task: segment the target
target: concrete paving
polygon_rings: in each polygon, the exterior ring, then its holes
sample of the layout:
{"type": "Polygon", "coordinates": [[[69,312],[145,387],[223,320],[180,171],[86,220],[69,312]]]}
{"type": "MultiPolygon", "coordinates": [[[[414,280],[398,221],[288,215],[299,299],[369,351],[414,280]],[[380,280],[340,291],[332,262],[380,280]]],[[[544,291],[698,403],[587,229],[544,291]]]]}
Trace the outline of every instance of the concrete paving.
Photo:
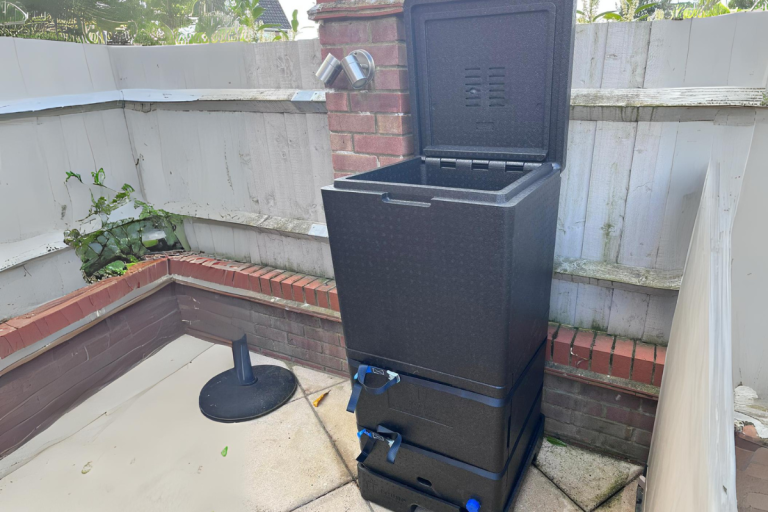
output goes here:
{"type": "Polygon", "coordinates": [[[536,467],[531,467],[528,472],[522,488],[515,504],[514,512],[580,512],[581,509],[559,489],[542,473],[536,467]]]}
{"type": "Polygon", "coordinates": [[[602,505],[597,508],[595,512],[635,512],[637,505],[637,496],[638,480],[636,479],[626,486],[623,490],[616,494],[602,505]]]}
{"type": "MultiPolygon", "coordinates": [[[[387,512],[383,507],[362,500],[357,487],[355,458],[359,452],[354,416],[345,411],[351,388],[348,380],[291,364],[300,385],[287,405],[265,417],[239,424],[219,424],[202,417],[197,402],[200,389],[210,377],[232,366],[230,349],[185,336],[166,346],[159,354],[135,368],[71,412],[41,435],[35,449],[16,459],[10,473],[0,480],[0,510],[23,512],[54,510],[58,512],[154,511],[247,512],[387,512]],[[325,391],[330,392],[316,409],[311,402],[325,391]],[[146,384],[134,391],[138,379],[146,384]]],[[[610,497],[608,490],[618,493],[598,510],[605,512],[632,512],[628,505],[634,489],[631,483],[622,493],[622,488],[640,468],[573,448],[553,447],[545,442],[536,467],[529,470],[514,510],[518,512],[566,512],[595,509],[597,496],[610,497]]],[[[286,363],[252,354],[253,364],[274,364],[285,367],[286,363]]]]}
{"type": "MultiPolygon", "coordinates": [[[[341,455],[347,467],[353,476],[357,479],[357,465],[356,458],[360,452],[355,415],[346,411],[347,406],[351,392],[351,385],[348,380],[329,389],[328,395],[323,399],[315,410],[341,455]]],[[[309,395],[309,402],[314,401],[322,392],[309,395]]]]}
{"type": "Polygon", "coordinates": [[[642,474],[642,467],[571,446],[560,446],[552,443],[545,439],[535,462],[538,469],[585,511],[591,512],[642,474]]]}

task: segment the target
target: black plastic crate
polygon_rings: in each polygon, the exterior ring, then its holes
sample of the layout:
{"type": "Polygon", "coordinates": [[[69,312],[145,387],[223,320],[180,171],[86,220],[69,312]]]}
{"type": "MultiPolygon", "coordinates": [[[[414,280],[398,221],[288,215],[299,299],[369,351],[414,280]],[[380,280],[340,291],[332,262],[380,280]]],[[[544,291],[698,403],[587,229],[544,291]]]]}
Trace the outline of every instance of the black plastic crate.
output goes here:
{"type": "Polygon", "coordinates": [[[575,4],[570,0],[552,0],[544,3],[528,0],[406,0],[403,7],[407,45],[410,98],[417,158],[338,180],[322,191],[349,358],[383,367],[399,367],[406,373],[497,398],[505,398],[546,335],[560,184],[559,172],[566,159],[575,4]]]}
{"type": "MultiPolygon", "coordinates": [[[[370,429],[382,425],[401,434],[409,443],[492,472],[502,471],[514,448],[515,442],[524,426],[527,414],[531,410],[543,384],[545,344],[542,344],[523,375],[506,398],[496,399],[403,374],[399,374],[399,381],[378,395],[361,389],[355,412],[358,425],[370,429]]],[[[364,381],[366,386],[377,392],[388,382],[388,377],[370,372],[364,381]]],[[[350,360],[351,375],[356,375],[360,363],[350,360]]]]}
{"type": "Polygon", "coordinates": [[[502,172],[494,178],[503,189],[492,191],[406,184],[404,175],[449,180],[455,185],[477,181],[480,171],[437,170],[428,172],[418,159],[335,182],[334,187],[322,190],[349,359],[387,368],[397,368],[406,373],[497,398],[505,398],[542,342],[546,339],[560,183],[559,170],[547,163],[528,173],[502,172]],[[382,180],[399,174],[398,183],[382,180]]]}
{"type": "MultiPolygon", "coordinates": [[[[385,492],[369,489],[362,472],[359,476],[361,490],[364,498],[389,508],[395,512],[412,512],[415,508],[407,508],[416,505],[430,510],[430,500],[422,500],[410,490],[415,490],[431,499],[437,499],[459,507],[463,512],[469,500],[476,500],[482,512],[501,512],[509,509],[514,499],[515,493],[540,444],[543,428],[543,419],[540,414],[540,396],[527,416],[525,425],[518,438],[507,466],[503,471],[494,473],[485,471],[410,444],[404,437],[393,463],[388,461],[389,446],[384,441],[377,441],[369,455],[361,462],[361,466],[380,476],[406,487],[389,490],[400,498],[394,499],[385,492]]],[[[364,435],[361,439],[361,448],[367,443],[368,437],[364,435]]]]}

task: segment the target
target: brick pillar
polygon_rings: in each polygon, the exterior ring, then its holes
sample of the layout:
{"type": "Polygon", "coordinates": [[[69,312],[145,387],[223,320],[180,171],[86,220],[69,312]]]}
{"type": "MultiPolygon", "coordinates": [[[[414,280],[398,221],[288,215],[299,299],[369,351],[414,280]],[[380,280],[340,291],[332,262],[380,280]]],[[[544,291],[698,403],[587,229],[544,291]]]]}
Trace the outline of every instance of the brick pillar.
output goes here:
{"type": "Polygon", "coordinates": [[[393,163],[413,155],[413,146],[402,12],[402,4],[385,3],[375,0],[365,4],[344,2],[329,3],[318,0],[318,4],[310,11],[310,18],[320,22],[319,33],[323,60],[330,52],[340,60],[355,49],[365,49],[373,56],[376,68],[374,81],[361,90],[353,90],[343,72],[332,85],[333,91],[326,94],[333,164],[336,177],[362,172],[393,163]]]}

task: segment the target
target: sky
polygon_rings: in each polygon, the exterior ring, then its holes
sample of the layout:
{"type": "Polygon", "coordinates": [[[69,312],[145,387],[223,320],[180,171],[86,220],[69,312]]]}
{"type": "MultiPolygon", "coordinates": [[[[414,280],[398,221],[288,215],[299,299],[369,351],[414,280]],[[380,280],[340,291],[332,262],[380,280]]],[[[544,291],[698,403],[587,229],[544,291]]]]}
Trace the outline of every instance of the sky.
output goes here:
{"type": "Polygon", "coordinates": [[[315,0],[279,0],[281,5],[287,16],[290,20],[293,10],[298,10],[299,32],[297,39],[311,39],[317,37],[317,24],[309,20],[307,16],[307,11],[315,5],[315,0]]]}

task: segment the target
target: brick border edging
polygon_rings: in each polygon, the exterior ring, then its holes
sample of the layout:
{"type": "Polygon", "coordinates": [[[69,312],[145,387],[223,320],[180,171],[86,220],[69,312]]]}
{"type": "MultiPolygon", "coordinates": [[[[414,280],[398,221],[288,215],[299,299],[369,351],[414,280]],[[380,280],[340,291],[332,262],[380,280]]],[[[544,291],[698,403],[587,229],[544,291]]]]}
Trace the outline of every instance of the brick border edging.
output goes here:
{"type": "MultiPolygon", "coordinates": [[[[0,360],[47,337],[51,336],[91,314],[96,313],[130,293],[166,276],[181,284],[195,286],[186,279],[214,285],[214,289],[206,288],[217,293],[245,298],[258,302],[260,297],[274,301],[272,305],[340,322],[338,291],[334,280],[258,265],[216,259],[194,254],[162,255],[139,263],[123,276],[106,279],[48,303],[27,314],[16,317],[0,325],[0,360]],[[243,297],[242,292],[248,293],[251,297],[243,297]]],[[[660,386],[665,363],[666,348],[609,335],[605,333],[550,323],[547,341],[547,361],[572,368],[577,373],[583,371],[618,379],[606,385],[622,388],[622,382],[628,381],[656,387],[660,386]]],[[[658,390],[650,390],[650,394],[658,394],[658,390]]]]}
{"type": "Polygon", "coordinates": [[[660,387],[666,359],[666,347],[649,344],[597,331],[582,329],[564,325],[549,324],[546,360],[565,366],[607,376],[628,380],[650,386],[660,387]]]}
{"type": "MultiPolygon", "coordinates": [[[[65,343],[72,337],[72,324],[79,322],[79,332],[95,328],[121,309],[113,307],[125,301],[125,295],[131,294],[131,303],[141,304],[159,284],[171,284],[179,312],[180,331],[217,343],[230,344],[226,331],[234,326],[246,332],[251,349],[264,355],[349,378],[345,342],[339,313],[327,306],[338,306],[338,297],[332,280],[255,265],[217,260],[196,255],[162,255],[136,265],[126,275],[101,281],[3,324],[2,335],[23,343],[47,334],[41,343],[31,346],[39,349],[21,358],[11,359],[0,375],[4,375],[27,363],[34,363],[49,349],[65,343]],[[325,309],[313,304],[324,303],[325,309]]],[[[545,399],[548,434],[616,456],[642,462],[646,460],[653,424],[658,388],[639,382],[638,376],[649,375],[651,380],[663,370],[663,361],[655,362],[650,371],[630,358],[627,368],[613,344],[604,351],[596,341],[600,337],[611,338],[604,334],[552,324],[549,330],[547,349],[545,399]],[[606,356],[608,361],[606,374],[595,373],[606,356]],[[625,374],[635,380],[620,377],[625,374]]]]}

